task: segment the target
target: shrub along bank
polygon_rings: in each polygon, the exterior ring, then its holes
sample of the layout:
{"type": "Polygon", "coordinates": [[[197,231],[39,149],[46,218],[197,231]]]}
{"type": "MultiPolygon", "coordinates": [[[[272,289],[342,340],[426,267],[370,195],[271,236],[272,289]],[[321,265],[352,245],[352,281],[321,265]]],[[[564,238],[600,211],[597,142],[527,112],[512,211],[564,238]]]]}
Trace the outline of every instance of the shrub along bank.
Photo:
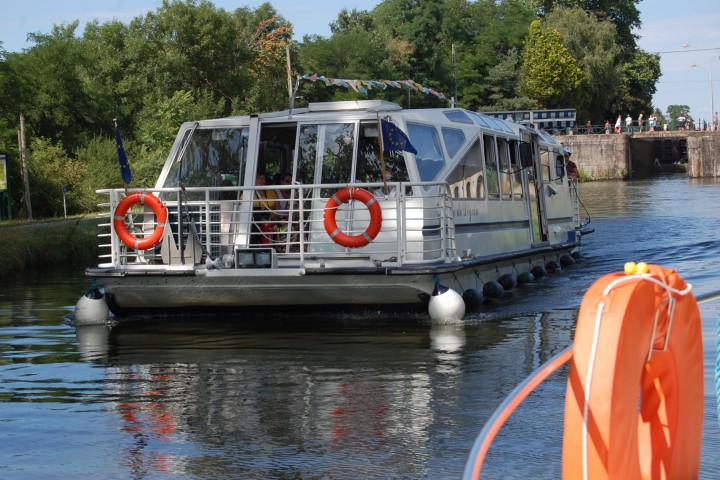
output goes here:
{"type": "Polygon", "coordinates": [[[98,264],[98,224],[101,220],[95,215],[90,215],[40,222],[0,222],[0,278],[5,278],[15,273],[25,270],[51,268],[57,266],[75,266],[82,268],[98,264]]]}

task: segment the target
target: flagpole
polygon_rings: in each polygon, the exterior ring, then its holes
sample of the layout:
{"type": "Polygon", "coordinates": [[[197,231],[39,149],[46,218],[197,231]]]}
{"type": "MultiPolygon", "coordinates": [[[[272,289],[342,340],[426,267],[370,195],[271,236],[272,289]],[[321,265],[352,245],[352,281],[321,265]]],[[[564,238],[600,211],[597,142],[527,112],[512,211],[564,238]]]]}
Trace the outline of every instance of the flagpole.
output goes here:
{"type": "Polygon", "coordinates": [[[383,183],[383,193],[388,196],[389,190],[387,184],[387,178],[384,157],[383,132],[379,114],[379,110],[376,111],[378,132],[378,136],[380,151],[381,168],[381,172],[383,183]]]}
{"type": "Polygon", "coordinates": [[[290,46],[287,42],[285,46],[286,59],[287,79],[288,93],[289,99],[292,103],[293,92],[292,85],[291,63],[290,50],[290,46]]]}

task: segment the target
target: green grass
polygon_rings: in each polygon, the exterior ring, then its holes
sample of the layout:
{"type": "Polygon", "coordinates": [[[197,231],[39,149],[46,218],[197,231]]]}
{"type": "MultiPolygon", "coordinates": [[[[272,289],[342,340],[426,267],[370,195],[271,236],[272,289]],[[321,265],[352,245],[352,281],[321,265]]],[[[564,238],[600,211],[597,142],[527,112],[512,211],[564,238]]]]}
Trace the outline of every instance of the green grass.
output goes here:
{"type": "Polygon", "coordinates": [[[56,266],[72,266],[85,267],[97,264],[98,248],[98,218],[94,215],[35,221],[8,221],[0,223],[0,277],[7,277],[18,271],[56,266]]]}

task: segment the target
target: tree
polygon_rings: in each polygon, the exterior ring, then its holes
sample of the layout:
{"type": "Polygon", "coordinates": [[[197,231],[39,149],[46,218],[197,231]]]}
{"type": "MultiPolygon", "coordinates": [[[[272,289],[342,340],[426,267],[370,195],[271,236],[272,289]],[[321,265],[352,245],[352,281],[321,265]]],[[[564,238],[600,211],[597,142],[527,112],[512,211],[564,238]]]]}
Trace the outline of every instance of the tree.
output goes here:
{"type": "MultiPolygon", "coordinates": [[[[689,120],[690,116],[690,110],[689,106],[685,105],[669,105],[667,110],[666,119],[668,120],[669,128],[672,130],[676,129],[678,125],[678,118],[682,116],[689,120]]],[[[688,124],[686,121],[686,125],[688,124]]]]}
{"type": "Polygon", "coordinates": [[[609,20],[615,27],[619,44],[623,55],[630,55],[635,51],[637,36],[631,32],[641,26],[640,15],[636,5],[642,0],[526,0],[538,13],[545,16],[550,14],[555,8],[576,8],[586,12],[591,12],[600,20],[609,20]]]}
{"type": "Polygon", "coordinates": [[[361,31],[370,32],[374,30],[374,21],[373,17],[369,12],[362,10],[358,10],[354,8],[351,12],[344,7],[338,14],[337,19],[330,24],[330,29],[333,36],[343,32],[356,31],[361,31]]]}
{"type": "MultiPolygon", "coordinates": [[[[251,49],[254,53],[254,60],[250,71],[253,81],[253,85],[244,99],[244,105],[243,110],[252,112],[285,109],[289,104],[289,98],[286,63],[288,49],[295,45],[292,39],[292,27],[276,15],[265,18],[258,18],[254,40],[251,45],[251,49]]],[[[267,15],[274,12],[267,11],[267,15]]]]}
{"type": "Polygon", "coordinates": [[[589,118],[598,123],[603,119],[611,118],[613,101],[619,89],[619,66],[620,48],[617,43],[615,27],[607,20],[600,20],[591,12],[586,12],[577,8],[555,8],[545,19],[545,26],[560,32],[562,43],[575,60],[587,79],[573,95],[573,106],[578,110],[578,118],[589,118]]]}
{"type": "MultiPolygon", "coordinates": [[[[399,73],[404,77],[448,94],[452,86],[452,44],[467,34],[464,30],[468,16],[469,3],[463,0],[385,0],[377,6],[373,12],[377,28],[383,37],[393,42],[399,42],[407,53],[399,73]]],[[[432,96],[415,96],[413,100],[413,107],[428,106],[438,106],[437,98],[432,96]]]]}
{"type": "MultiPolygon", "coordinates": [[[[76,162],[83,167],[81,175],[68,194],[68,198],[76,208],[78,212],[93,212],[97,210],[98,202],[98,197],[95,192],[100,186],[104,188],[120,188],[124,185],[122,179],[118,162],[117,150],[115,139],[97,136],[75,151],[76,162]]],[[[136,186],[137,174],[134,163],[137,154],[134,142],[124,142],[124,146],[129,157],[134,178],[132,186],[136,186]]]]}
{"type": "Polygon", "coordinates": [[[31,202],[33,206],[33,213],[39,217],[61,216],[63,212],[62,186],[70,187],[67,197],[67,205],[68,213],[73,214],[79,211],[74,200],[76,188],[79,184],[84,173],[85,167],[75,160],[69,157],[61,144],[55,144],[44,138],[36,137],[31,141],[30,148],[31,154],[28,158],[28,167],[31,189],[31,202]]]}
{"type": "Polygon", "coordinates": [[[101,119],[100,102],[89,93],[87,78],[84,73],[91,68],[91,60],[80,39],[75,36],[75,31],[78,25],[78,21],[62,26],[54,26],[51,35],[30,34],[29,38],[36,43],[24,54],[13,57],[13,68],[20,75],[23,88],[16,102],[15,110],[25,115],[28,135],[43,137],[64,146],[69,152],[83,143],[94,134],[99,132],[101,119]]]}
{"type": "Polygon", "coordinates": [[[464,33],[456,37],[458,42],[458,80],[459,102],[461,106],[475,110],[486,110],[504,105],[508,107],[514,105],[518,108],[534,108],[537,104],[519,92],[520,51],[527,35],[530,23],[536,18],[532,11],[526,7],[518,0],[507,0],[503,2],[496,2],[492,0],[481,0],[468,4],[467,18],[462,19],[464,33]]]}
{"type": "Polygon", "coordinates": [[[656,84],[660,75],[660,65],[659,54],[650,54],[641,50],[637,50],[628,62],[624,63],[619,67],[619,91],[614,103],[615,111],[624,111],[635,112],[635,116],[641,112],[648,112],[652,110],[652,98],[656,90],[656,84]]]}
{"type": "MultiPolygon", "coordinates": [[[[339,13],[338,20],[331,25],[334,34],[328,39],[318,36],[306,36],[301,46],[299,54],[299,65],[304,73],[315,73],[336,78],[363,79],[404,79],[409,68],[409,59],[412,53],[412,47],[407,40],[392,37],[387,30],[378,29],[373,16],[368,12],[354,10],[350,12],[343,10],[339,13]]],[[[366,98],[366,96],[352,90],[307,83],[302,86],[303,97],[311,101],[319,101],[366,98]]],[[[393,89],[372,91],[372,97],[402,103],[406,97],[407,91],[393,89]]]]}
{"type": "Polygon", "coordinates": [[[544,29],[539,19],[531,23],[528,36],[522,55],[521,80],[521,92],[533,99],[543,108],[562,108],[572,104],[571,97],[574,90],[582,86],[585,79],[581,70],[561,42],[559,33],[553,29],[544,29]]]}
{"type": "Polygon", "coordinates": [[[517,67],[520,57],[517,50],[513,49],[500,59],[497,65],[490,68],[488,72],[487,79],[489,87],[489,92],[488,99],[490,103],[487,106],[489,110],[498,111],[526,110],[535,108],[536,103],[532,99],[523,96],[519,94],[519,73],[517,67]]]}

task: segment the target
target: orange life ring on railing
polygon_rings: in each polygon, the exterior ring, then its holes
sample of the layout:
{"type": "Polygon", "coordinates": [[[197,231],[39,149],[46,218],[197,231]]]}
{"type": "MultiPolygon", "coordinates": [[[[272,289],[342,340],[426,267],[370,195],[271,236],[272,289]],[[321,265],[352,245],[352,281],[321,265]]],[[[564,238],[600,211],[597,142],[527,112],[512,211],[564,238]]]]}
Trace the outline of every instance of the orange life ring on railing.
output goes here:
{"type": "Polygon", "coordinates": [[[352,187],[348,187],[337,192],[330,198],[326,204],[323,215],[325,229],[329,236],[339,245],[350,248],[358,248],[368,245],[378,234],[382,225],[382,211],[379,203],[372,193],[364,189],[352,187]],[[352,199],[356,199],[362,201],[367,207],[370,213],[370,222],[368,227],[362,234],[354,235],[349,235],[341,231],[337,226],[336,217],[337,208],[342,204],[347,202],[352,199]]]}
{"type": "Polygon", "coordinates": [[[168,216],[168,210],[159,198],[150,193],[138,193],[127,195],[118,205],[115,210],[113,223],[115,231],[119,239],[127,246],[136,250],[146,250],[152,248],[160,242],[163,236],[168,216]],[[125,223],[125,217],[129,209],[133,206],[139,204],[151,207],[156,217],[156,222],[157,226],[150,236],[139,239],[129,232],[125,223]]]}
{"type": "Polygon", "coordinates": [[[696,299],[689,293],[690,288],[675,271],[650,264],[648,274],[609,274],[596,281],[587,292],[582,302],[576,329],[572,363],[567,384],[563,449],[563,478],[697,478],[700,464],[704,393],[702,326],[696,299]]]}

